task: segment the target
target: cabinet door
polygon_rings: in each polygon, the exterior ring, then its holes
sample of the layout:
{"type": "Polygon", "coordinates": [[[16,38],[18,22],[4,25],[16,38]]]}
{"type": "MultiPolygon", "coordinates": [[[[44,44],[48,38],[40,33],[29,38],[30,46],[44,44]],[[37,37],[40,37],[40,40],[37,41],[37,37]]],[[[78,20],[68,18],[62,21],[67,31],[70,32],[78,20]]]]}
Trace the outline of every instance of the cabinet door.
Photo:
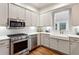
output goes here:
{"type": "Polygon", "coordinates": [[[3,40],[5,41],[0,41],[0,55],[9,55],[9,40],[3,40]]]}
{"type": "Polygon", "coordinates": [[[31,17],[32,21],[32,26],[38,26],[39,22],[39,14],[32,12],[32,17],[31,15],[32,19],[31,17]]]}
{"type": "Polygon", "coordinates": [[[45,34],[44,37],[45,37],[44,40],[44,45],[48,47],[49,47],[50,41],[49,34],[45,34]]]}
{"type": "Polygon", "coordinates": [[[37,37],[37,41],[38,45],[41,45],[41,37],[40,36],[42,35],[38,34],[37,37]]]}
{"type": "Polygon", "coordinates": [[[47,12],[49,13],[41,14],[40,17],[40,26],[51,26],[53,22],[52,16],[52,12],[47,12]]]}
{"type": "Polygon", "coordinates": [[[55,38],[50,38],[50,48],[53,49],[58,50],[58,40],[55,38]]]}
{"type": "Polygon", "coordinates": [[[19,18],[18,6],[11,4],[9,4],[9,18],[15,18],[15,19],[19,18]]]}
{"type": "Polygon", "coordinates": [[[18,11],[19,19],[21,19],[25,20],[25,9],[20,7],[17,7],[18,11]]]}
{"type": "Polygon", "coordinates": [[[0,47],[0,55],[9,55],[9,45],[4,46],[0,47]]]}
{"type": "Polygon", "coordinates": [[[59,51],[64,53],[69,54],[69,42],[70,41],[66,40],[59,39],[58,44],[58,49],[59,51]]]}
{"type": "Polygon", "coordinates": [[[0,26],[6,26],[7,24],[8,12],[8,4],[6,3],[0,3],[0,26]]]}
{"type": "Polygon", "coordinates": [[[47,47],[49,47],[49,42],[50,44],[49,40],[50,42],[49,38],[49,34],[41,34],[41,44],[47,47]]]}
{"type": "Polygon", "coordinates": [[[79,24],[79,4],[75,5],[73,5],[72,10],[72,14],[71,12],[72,16],[71,22],[73,26],[78,26],[79,24]]]}
{"type": "Polygon", "coordinates": [[[26,10],[26,26],[31,26],[32,24],[31,13],[29,10],[26,10]]]}
{"type": "Polygon", "coordinates": [[[71,42],[70,47],[71,51],[70,49],[71,53],[71,55],[79,55],[79,46],[78,48],[79,44],[79,43],[73,42],[71,42]]]}
{"type": "Polygon", "coordinates": [[[44,45],[44,34],[40,34],[41,41],[41,45],[44,45]]]}

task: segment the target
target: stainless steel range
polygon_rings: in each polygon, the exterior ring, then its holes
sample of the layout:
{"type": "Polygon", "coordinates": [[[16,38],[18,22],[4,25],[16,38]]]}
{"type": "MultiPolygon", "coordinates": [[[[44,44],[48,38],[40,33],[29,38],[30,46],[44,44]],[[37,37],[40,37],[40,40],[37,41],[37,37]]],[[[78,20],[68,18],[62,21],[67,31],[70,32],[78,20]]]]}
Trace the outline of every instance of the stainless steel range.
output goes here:
{"type": "Polygon", "coordinates": [[[29,42],[28,38],[29,38],[27,34],[21,33],[19,34],[7,35],[11,38],[10,41],[11,43],[10,48],[11,46],[10,51],[11,56],[12,55],[16,55],[25,54],[29,53],[29,42]]]}

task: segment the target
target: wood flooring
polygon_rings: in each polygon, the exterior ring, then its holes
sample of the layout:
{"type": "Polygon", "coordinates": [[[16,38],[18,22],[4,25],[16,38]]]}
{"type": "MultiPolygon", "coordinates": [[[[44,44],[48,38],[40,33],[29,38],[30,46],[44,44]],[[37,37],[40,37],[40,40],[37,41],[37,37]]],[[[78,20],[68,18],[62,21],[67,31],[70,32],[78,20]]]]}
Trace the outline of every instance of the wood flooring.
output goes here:
{"type": "Polygon", "coordinates": [[[32,51],[31,51],[29,55],[60,55],[58,53],[47,48],[43,47],[39,47],[37,48],[32,51]]]}

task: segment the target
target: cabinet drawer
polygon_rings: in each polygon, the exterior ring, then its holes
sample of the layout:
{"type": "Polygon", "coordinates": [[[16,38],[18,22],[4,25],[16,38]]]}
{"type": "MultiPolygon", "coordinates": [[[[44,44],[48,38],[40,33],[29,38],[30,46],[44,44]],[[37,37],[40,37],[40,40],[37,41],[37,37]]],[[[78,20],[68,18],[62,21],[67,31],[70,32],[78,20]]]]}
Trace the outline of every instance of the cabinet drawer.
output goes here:
{"type": "Polygon", "coordinates": [[[71,41],[75,42],[79,42],[79,38],[71,37],[70,40],[71,41]]]}
{"type": "Polygon", "coordinates": [[[9,44],[9,40],[1,40],[0,42],[0,46],[10,45],[9,44]]]}

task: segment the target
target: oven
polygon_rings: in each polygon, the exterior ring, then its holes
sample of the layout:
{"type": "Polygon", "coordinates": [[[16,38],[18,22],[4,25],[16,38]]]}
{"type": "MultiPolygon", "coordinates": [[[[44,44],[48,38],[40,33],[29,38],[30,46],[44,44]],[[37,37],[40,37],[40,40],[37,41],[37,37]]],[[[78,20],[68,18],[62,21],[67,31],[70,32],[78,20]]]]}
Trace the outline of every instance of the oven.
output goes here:
{"type": "Polygon", "coordinates": [[[27,36],[20,36],[16,37],[11,37],[10,43],[11,41],[10,48],[11,46],[10,50],[10,54],[13,55],[24,55],[29,53],[29,41],[27,36]]]}

